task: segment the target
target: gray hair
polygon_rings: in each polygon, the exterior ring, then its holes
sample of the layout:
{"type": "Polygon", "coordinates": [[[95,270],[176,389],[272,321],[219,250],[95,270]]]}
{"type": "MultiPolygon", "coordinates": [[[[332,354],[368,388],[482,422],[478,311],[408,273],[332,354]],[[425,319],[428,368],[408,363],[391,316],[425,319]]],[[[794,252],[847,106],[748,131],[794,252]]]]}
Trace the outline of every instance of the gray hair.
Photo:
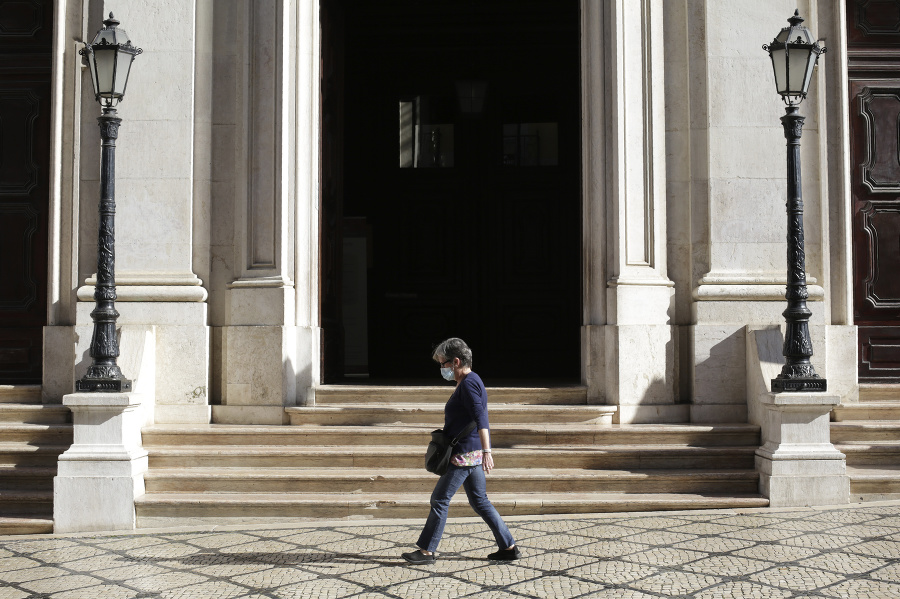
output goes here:
{"type": "Polygon", "coordinates": [[[432,358],[436,358],[440,356],[451,360],[457,358],[460,360],[461,366],[465,367],[472,368],[472,352],[468,345],[460,338],[449,338],[436,346],[432,354],[432,358]]]}

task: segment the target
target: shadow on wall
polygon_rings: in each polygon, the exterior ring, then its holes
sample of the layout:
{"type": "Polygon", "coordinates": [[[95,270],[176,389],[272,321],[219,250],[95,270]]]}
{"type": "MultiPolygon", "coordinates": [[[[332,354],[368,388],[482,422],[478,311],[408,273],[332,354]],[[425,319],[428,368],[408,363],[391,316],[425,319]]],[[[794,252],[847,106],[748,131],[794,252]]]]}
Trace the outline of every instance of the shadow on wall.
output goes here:
{"type": "Polygon", "coordinates": [[[691,389],[692,395],[691,418],[692,422],[747,422],[747,397],[746,393],[747,379],[747,354],[745,325],[719,325],[717,326],[692,326],[693,359],[691,389]]]}

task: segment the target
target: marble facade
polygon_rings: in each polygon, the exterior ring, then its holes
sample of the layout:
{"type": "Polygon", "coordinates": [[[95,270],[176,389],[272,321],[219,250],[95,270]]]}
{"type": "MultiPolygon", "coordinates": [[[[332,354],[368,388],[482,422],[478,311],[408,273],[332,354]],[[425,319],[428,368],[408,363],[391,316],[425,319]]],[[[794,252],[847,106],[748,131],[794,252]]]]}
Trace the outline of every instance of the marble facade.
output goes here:
{"type": "MultiPolygon", "coordinates": [[[[44,402],[59,404],[87,359],[95,257],[99,137],[88,72],[79,64],[79,40],[90,39],[111,10],[144,53],[137,59],[123,104],[117,167],[117,276],[120,325],[155,328],[155,422],[283,424],[285,406],[312,405],[320,379],[319,264],[320,33],[318,0],[57,0],[54,88],[54,173],[51,222],[50,314],[45,333],[44,402]]],[[[760,45],[771,40],[797,7],[828,47],[800,112],[807,118],[802,140],[807,258],[816,367],[840,402],[856,401],[856,336],[852,323],[847,150],[845,3],[775,0],[582,0],[582,182],[583,262],[582,379],[593,403],[617,405],[620,423],[747,422],[757,397],[748,368],[748,331],[782,325],[785,280],[785,160],[781,101],[775,93],[770,61],[760,45]]]]}

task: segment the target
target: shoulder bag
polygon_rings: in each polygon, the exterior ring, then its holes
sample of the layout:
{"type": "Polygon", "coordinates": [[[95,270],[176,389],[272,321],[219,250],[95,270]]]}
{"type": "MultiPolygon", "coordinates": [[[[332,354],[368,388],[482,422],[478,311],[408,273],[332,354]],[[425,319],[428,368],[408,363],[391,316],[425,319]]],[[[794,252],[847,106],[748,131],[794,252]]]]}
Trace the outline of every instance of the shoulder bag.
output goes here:
{"type": "Polygon", "coordinates": [[[432,439],[429,444],[426,451],[425,462],[426,470],[438,475],[442,475],[447,471],[452,453],[453,448],[458,444],[461,439],[469,435],[476,428],[476,422],[472,421],[455,437],[451,441],[447,436],[442,429],[434,430],[431,434],[432,439]]]}

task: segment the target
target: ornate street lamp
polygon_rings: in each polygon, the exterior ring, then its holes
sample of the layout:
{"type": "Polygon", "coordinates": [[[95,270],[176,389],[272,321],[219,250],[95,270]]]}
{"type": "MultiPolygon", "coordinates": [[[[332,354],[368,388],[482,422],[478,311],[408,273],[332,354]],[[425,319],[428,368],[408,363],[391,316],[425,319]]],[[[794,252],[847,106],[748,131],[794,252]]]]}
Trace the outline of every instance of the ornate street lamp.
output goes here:
{"type": "Polygon", "coordinates": [[[94,327],[90,350],[92,363],[84,377],[76,382],[76,392],[104,391],[115,392],[130,391],[133,383],[125,378],[116,362],[119,352],[116,330],[116,322],[119,314],[115,309],[116,290],[114,272],[115,248],[115,144],[121,119],[117,117],[115,107],[124,95],[132,61],[142,50],[133,46],[125,31],[118,28],[119,23],[110,12],[109,19],[103,21],[104,26],[97,34],[92,42],[79,51],[90,70],[95,97],[102,107],[102,114],[98,119],[101,136],[101,166],[98,245],[98,269],[94,297],[97,305],[91,314],[94,327]]]}
{"type": "Polygon", "coordinates": [[[817,43],[806,27],[801,26],[803,20],[797,10],[789,20],[790,26],[781,30],[772,43],[763,46],[771,58],[774,70],[777,90],[786,104],[786,115],[781,118],[787,143],[787,222],[787,288],[785,297],[789,305],[783,313],[786,321],[786,332],[783,350],[785,361],[782,371],[771,383],[772,392],[827,391],[826,380],[819,376],[810,362],[813,352],[807,324],[811,314],[806,304],[808,293],[806,281],[802,194],[801,185],[800,140],[804,118],[798,114],[798,106],[806,96],[813,71],[820,55],[827,51],[817,43]]]}

